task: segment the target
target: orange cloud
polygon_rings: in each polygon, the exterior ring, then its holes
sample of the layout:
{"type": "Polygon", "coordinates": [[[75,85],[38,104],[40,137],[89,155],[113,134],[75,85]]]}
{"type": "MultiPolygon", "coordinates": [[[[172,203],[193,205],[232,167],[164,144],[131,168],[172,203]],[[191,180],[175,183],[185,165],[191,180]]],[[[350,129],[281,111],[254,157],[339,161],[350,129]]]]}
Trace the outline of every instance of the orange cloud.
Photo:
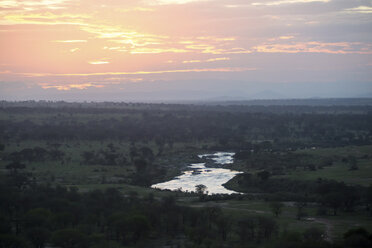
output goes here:
{"type": "Polygon", "coordinates": [[[321,2],[326,3],[332,1],[330,0],[280,0],[276,1],[259,3],[259,2],[252,3],[252,5],[257,6],[273,6],[289,4],[307,3],[317,2],[321,2]]]}
{"type": "Polygon", "coordinates": [[[222,68],[205,68],[183,69],[166,70],[154,71],[145,71],[123,72],[106,72],[84,73],[64,73],[60,74],[54,73],[17,73],[9,72],[8,74],[22,75],[26,77],[48,77],[52,76],[56,77],[75,76],[107,76],[124,75],[145,75],[156,74],[177,73],[200,72],[235,72],[252,71],[257,70],[257,68],[239,67],[234,68],[228,67],[222,68]]]}
{"type": "Polygon", "coordinates": [[[279,39],[283,40],[287,40],[292,39],[295,37],[293,36],[280,36],[279,39]]]}
{"type": "Polygon", "coordinates": [[[96,61],[89,61],[88,63],[92,65],[97,65],[107,64],[111,63],[107,61],[102,61],[98,60],[96,61]]]}
{"type": "Polygon", "coordinates": [[[202,53],[207,54],[213,54],[217,55],[228,54],[246,54],[251,53],[251,51],[244,48],[217,48],[216,46],[209,44],[195,44],[193,45],[188,45],[185,47],[192,50],[196,50],[202,53]]]}
{"type": "Polygon", "coordinates": [[[311,41],[312,42],[298,42],[286,44],[282,44],[274,43],[258,45],[253,48],[256,52],[267,53],[319,53],[340,54],[372,54],[372,50],[370,48],[360,49],[353,48],[353,45],[360,45],[360,43],[336,42],[332,43],[311,41]]]}
{"type": "Polygon", "coordinates": [[[188,51],[184,49],[172,48],[133,48],[135,49],[131,49],[130,53],[133,54],[152,54],[169,53],[184,53],[188,52],[188,51]]]}
{"type": "Polygon", "coordinates": [[[348,13],[356,13],[367,14],[371,14],[372,12],[372,7],[370,6],[358,6],[360,7],[350,8],[346,9],[345,12],[348,13]]]}
{"type": "Polygon", "coordinates": [[[200,63],[203,61],[199,60],[190,60],[186,61],[181,62],[185,64],[190,63],[200,63]]]}
{"type": "MultiPolygon", "coordinates": [[[[303,4],[312,2],[325,3],[331,0],[267,0],[263,1],[169,0],[133,0],[129,1],[79,0],[0,0],[0,64],[12,64],[2,68],[0,81],[33,80],[26,77],[46,77],[41,80],[55,81],[53,77],[63,80],[67,77],[101,76],[120,79],[123,75],[144,75],[175,73],[214,72],[235,72],[255,69],[256,65],[266,64],[268,69],[276,58],[267,53],[312,53],[345,54],[372,54],[372,45],[365,30],[369,21],[366,14],[371,13],[371,7],[354,4],[342,11],[338,8],[332,11],[332,15],[326,15],[328,10],[315,15],[301,13],[289,14],[289,10],[293,12],[298,7],[304,9],[303,4]],[[341,29],[340,20],[347,23],[351,18],[358,32],[350,32],[348,25],[345,30],[347,39],[363,42],[343,42],[339,35],[331,37],[323,32],[315,32],[319,40],[313,41],[304,27],[310,24],[316,24],[310,28],[315,30],[325,24],[333,24],[337,33],[341,29]],[[203,68],[207,65],[216,67],[218,63],[221,68],[203,68]],[[325,40],[336,40],[340,42],[321,42],[325,40]],[[10,68],[18,73],[4,71],[10,68]],[[189,69],[183,68],[193,66],[200,68],[189,69]]],[[[352,70],[355,66],[345,57],[343,63],[352,70]]],[[[70,88],[78,89],[77,79],[70,88]]],[[[311,56],[311,60],[317,65],[317,56],[311,56]]],[[[172,74],[158,77],[173,78],[172,74]]],[[[200,77],[197,73],[189,77],[200,77]]],[[[327,5],[327,9],[331,9],[333,5],[327,5]]],[[[79,78],[80,82],[86,79],[79,78]]],[[[94,87],[81,84],[85,87],[94,87]]]]}
{"type": "Polygon", "coordinates": [[[18,8],[22,8],[26,10],[31,10],[35,8],[39,8],[43,7],[51,9],[60,9],[65,7],[62,5],[72,0],[42,0],[36,1],[28,0],[24,1],[10,0],[3,0],[5,1],[0,1],[0,7],[5,9],[18,8]]]}
{"type": "Polygon", "coordinates": [[[230,58],[224,57],[220,58],[215,58],[204,60],[193,60],[183,61],[182,63],[186,64],[189,63],[196,63],[209,62],[222,61],[226,61],[230,60],[230,58]]]}
{"type": "Polygon", "coordinates": [[[73,89],[77,89],[82,90],[86,89],[90,87],[100,88],[104,87],[104,85],[100,85],[89,83],[83,83],[79,84],[62,84],[56,85],[44,84],[40,84],[43,89],[47,89],[54,88],[61,91],[67,91],[73,89]]]}
{"type": "Polygon", "coordinates": [[[204,1],[211,1],[209,0],[147,0],[148,3],[152,5],[168,5],[177,4],[177,5],[181,4],[185,4],[190,3],[204,1]]]}
{"type": "Polygon", "coordinates": [[[84,43],[88,41],[86,40],[57,40],[53,42],[64,43],[84,43]]]}
{"type": "Polygon", "coordinates": [[[230,58],[224,57],[220,58],[214,58],[206,60],[206,62],[210,62],[221,61],[226,61],[230,60],[230,58]]]}
{"type": "Polygon", "coordinates": [[[13,14],[4,14],[0,16],[0,24],[6,25],[23,24],[49,25],[86,25],[85,22],[87,18],[90,18],[90,16],[82,14],[70,14],[66,13],[62,14],[55,14],[51,12],[41,13],[19,13],[17,12],[13,14]]]}
{"type": "Polygon", "coordinates": [[[153,12],[156,10],[152,8],[138,7],[132,7],[134,8],[121,9],[117,9],[116,11],[125,13],[130,12],[153,12]]]}

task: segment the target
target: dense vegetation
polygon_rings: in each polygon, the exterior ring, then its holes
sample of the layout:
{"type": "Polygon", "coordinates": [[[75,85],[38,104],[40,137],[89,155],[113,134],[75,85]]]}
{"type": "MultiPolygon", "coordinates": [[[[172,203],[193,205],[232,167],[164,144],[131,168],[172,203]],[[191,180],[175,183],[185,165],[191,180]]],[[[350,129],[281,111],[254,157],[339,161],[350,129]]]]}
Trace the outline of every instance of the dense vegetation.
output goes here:
{"type": "MultiPolygon", "coordinates": [[[[294,148],[313,146],[327,147],[332,146],[371,144],[372,134],[371,122],[372,116],[369,112],[372,108],[366,107],[355,113],[348,113],[336,112],[336,114],[323,113],[316,111],[320,107],[314,107],[315,113],[306,113],[309,107],[297,107],[295,111],[284,112],[287,107],[282,107],[281,115],[274,112],[256,112],[246,111],[237,106],[235,111],[223,111],[216,107],[207,107],[203,108],[190,106],[189,108],[174,106],[159,106],[159,108],[149,105],[140,105],[137,109],[136,105],[132,108],[95,108],[73,107],[54,108],[50,107],[17,107],[1,109],[1,139],[18,141],[35,140],[54,141],[75,140],[116,140],[132,142],[156,142],[158,146],[180,142],[199,142],[212,141],[225,148],[243,148],[252,146],[252,142],[269,141],[275,149],[294,148]]],[[[250,107],[245,107],[250,111],[250,107]]]]}
{"type": "Polygon", "coordinates": [[[124,103],[0,102],[0,247],[44,247],[48,244],[58,247],[161,247],[165,246],[188,247],[367,247],[371,246],[372,216],[372,108],[367,102],[354,100],[357,104],[343,106],[337,101],[337,106],[321,106],[314,99],[315,107],[307,103],[301,106],[284,101],[285,106],[270,105],[270,101],[260,105],[181,105],[124,103]],[[244,172],[227,183],[227,187],[247,194],[226,196],[220,195],[205,196],[201,193],[159,192],[148,188],[151,184],[167,180],[178,174],[188,163],[201,161],[197,154],[215,151],[236,151],[234,164],[226,166],[244,172]],[[350,219],[359,226],[350,231],[350,219]]]}
{"type": "MultiPolygon", "coordinates": [[[[86,247],[161,247],[165,245],[174,245],[178,247],[255,247],[264,244],[268,247],[334,247],[330,243],[324,240],[324,232],[317,228],[307,228],[303,234],[296,232],[280,231],[277,221],[272,217],[250,215],[246,216],[233,217],[226,214],[219,207],[206,207],[198,209],[187,207],[178,206],[174,197],[165,197],[159,200],[155,199],[151,194],[141,198],[134,192],[125,197],[116,189],[110,188],[104,191],[95,190],[84,194],[78,193],[77,188],[51,187],[32,183],[26,174],[17,169],[9,172],[6,176],[1,178],[0,191],[0,217],[1,221],[0,232],[0,247],[24,248],[31,247],[44,247],[48,244],[63,248],[86,247]]],[[[362,228],[349,230],[344,236],[344,240],[335,247],[370,247],[372,240],[372,235],[362,228]]],[[[273,205],[276,217],[280,212],[281,205],[273,205]]]]}

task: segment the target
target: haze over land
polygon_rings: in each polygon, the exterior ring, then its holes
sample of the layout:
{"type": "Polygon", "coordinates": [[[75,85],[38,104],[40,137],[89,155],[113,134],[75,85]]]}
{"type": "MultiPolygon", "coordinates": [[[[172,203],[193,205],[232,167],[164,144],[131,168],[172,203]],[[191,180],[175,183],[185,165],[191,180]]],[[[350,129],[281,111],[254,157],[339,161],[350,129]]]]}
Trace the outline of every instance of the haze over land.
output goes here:
{"type": "Polygon", "coordinates": [[[0,0],[0,247],[27,248],[123,248],[127,247],[160,248],[168,247],[253,248],[368,248],[372,246],[372,0],[0,0]]]}
{"type": "Polygon", "coordinates": [[[141,0],[119,1],[88,0],[17,1],[0,1],[0,100],[27,100],[32,99],[80,101],[85,100],[103,101],[107,100],[122,101],[229,100],[331,97],[372,97],[372,3],[368,0],[206,0],[141,0]]]}

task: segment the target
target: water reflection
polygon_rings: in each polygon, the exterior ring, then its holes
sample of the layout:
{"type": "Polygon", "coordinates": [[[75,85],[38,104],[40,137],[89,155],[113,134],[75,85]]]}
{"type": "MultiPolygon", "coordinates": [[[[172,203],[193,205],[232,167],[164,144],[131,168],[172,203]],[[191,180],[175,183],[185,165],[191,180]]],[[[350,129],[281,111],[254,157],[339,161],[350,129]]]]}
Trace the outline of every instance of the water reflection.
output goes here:
{"type": "MultiPolygon", "coordinates": [[[[220,168],[207,168],[204,163],[197,163],[189,165],[187,171],[184,171],[182,175],[177,177],[172,180],[165,182],[153,185],[150,187],[161,189],[177,190],[181,190],[187,192],[195,191],[195,185],[202,184],[208,187],[207,188],[208,194],[227,194],[238,193],[234,191],[229,190],[221,185],[225,183],[241,172],[228,169],[220,168]]],[[[234,153],[222,152],[218,152],[213,154],[205,154],[199,155],[198,154],[199,158],[203,158],[212,160],[215,164],[222,165],[229,164],[233,163],[233,157],[234,153]]]]}
{"type": "Polygon", "coordinates": [[[232,164],[233,162],[233,157],[235,154],[236,153],[226,152],[216,152],[218,153],[210,154],[206,154],[198,155],[199,158],[207,158],[211,159],[217,164],[222,164],[220,165],[228,164],[232,164]]]}

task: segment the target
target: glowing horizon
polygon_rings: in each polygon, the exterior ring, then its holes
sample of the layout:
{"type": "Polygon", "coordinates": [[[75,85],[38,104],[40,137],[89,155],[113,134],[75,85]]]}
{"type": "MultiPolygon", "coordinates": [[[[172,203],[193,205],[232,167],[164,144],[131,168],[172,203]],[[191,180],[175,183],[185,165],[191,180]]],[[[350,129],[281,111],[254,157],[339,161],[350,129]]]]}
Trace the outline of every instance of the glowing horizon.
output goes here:
{"type": "Polygon", "coordinates": [[[24,83],[31,87],[36,86],[43,90],[52,88],[63,91],[74,89],[83,90],[90,88],[107,88],[111,85],[158,80],[171,82],[184,79],[195,80],[231,79],[250,82],[273,82],[277,80],[283,82],[336,82],[353,75],[356,81],[372,83],[371,67],[372,61],[372,39],[369,28],[372,23],[372,2],[362,0],[346,2],[337,0],[266,0],[262,1],[240,0],[132,0],[128,1],[78,0],[28,0],[24,1],[8,0],[0,2],[0,83],[24,83]],[[303,78],[304,74],[314,75],[310,78],[303,78]],[[89,82],[101,82],[96,84],[89,82]]]}

